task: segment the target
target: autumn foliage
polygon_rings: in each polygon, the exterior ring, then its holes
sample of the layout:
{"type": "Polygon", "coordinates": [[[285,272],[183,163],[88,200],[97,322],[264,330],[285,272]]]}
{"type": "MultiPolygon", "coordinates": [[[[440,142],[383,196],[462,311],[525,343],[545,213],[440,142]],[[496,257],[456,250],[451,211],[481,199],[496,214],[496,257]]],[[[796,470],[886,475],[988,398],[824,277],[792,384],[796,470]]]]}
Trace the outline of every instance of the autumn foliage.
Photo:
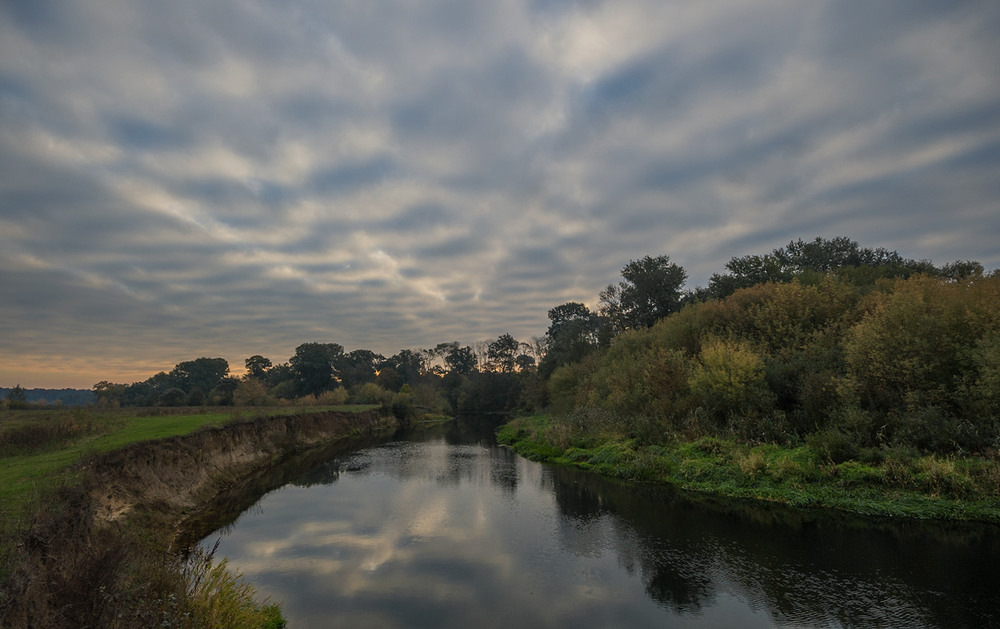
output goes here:
{"type": "Polygon", "coordinates": [[[816,433],[859,447],[909,447],[937,453],[986,451],[1000,446],[1000,273],[956,278],[924,274],[860,284],[845,275],[831,273],[749,286],[721,299],[692,303],[648,328],[625,331],[606,348],[554,370],[548,385],[554,412],[568,413],[583,408],[603,409],[613,416],[632,417],[632,436],[647,441],[664,441],[674,436],[729,435],[755,442],[797,443],[816,433]]]}

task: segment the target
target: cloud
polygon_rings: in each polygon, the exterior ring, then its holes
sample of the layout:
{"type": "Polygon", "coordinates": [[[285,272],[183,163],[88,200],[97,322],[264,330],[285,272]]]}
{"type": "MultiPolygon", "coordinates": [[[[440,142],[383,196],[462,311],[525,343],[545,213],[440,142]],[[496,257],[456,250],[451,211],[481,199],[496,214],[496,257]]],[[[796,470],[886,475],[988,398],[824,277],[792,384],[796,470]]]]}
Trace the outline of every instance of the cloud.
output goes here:
{"type": "MultiPolygon", "coordinates": [[[[386,353],[453,340],[469,342],[509,332],[523,340],[544,333],[547,309],[569,300],[591,302],[630,259],[665,253],[688,270],[691,285],[702,284],[732,256],[770,250],[798,237],[842,235],[940,263],[969,258],[997,268],[1000,143],[1000,10],[989,2],[798,3],[782,0],[731,2],[498,2],[485,5],[449,0],[418,3],[230,2],[93,2],[0,3],[0,237],[7,302],[0,381],[24,379],[27,346],[39,366],[51,355],[91,364],[162,364],[162,369],[211,349],[236,364],[256,352],[284,361],[302,341],[331,341],[386,353]]],[[[88,387],[95,371],[80,369],[70,384],[88,387]]]]}

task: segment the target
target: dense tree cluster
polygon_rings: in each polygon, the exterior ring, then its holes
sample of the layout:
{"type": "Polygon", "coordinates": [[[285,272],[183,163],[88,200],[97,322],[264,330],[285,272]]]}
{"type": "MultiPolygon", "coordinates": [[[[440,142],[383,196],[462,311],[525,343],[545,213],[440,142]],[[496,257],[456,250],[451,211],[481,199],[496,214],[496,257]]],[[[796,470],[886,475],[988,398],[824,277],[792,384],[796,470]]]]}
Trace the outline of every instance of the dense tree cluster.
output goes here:
{"type": "MultiPolygon", "coordinates": [[[[1000,273],[985,274],[977,262],[958,262],[938,268],[926,261],[916,262],[884,249],[864,249],[846,238],[794,242],[767,255],[733,258],[727,266],[730,274],[713,276],[710,288],[688,292],[678,305],[651,325],[611,325],[618,333],[605,346],[595,340],[590,317],[609,316],[607,308],[594,316],[580,304],[566,304],[550,311],[549,348],[541,366],[552,411],[565,414],[600,408],[595,417],[614,418],[614,425],[588,427],[597,430],[615,430],[652,443],[679,436],[734,435],[747,440],[790,443],[806,439],[825,440],[848,449],[859,447],[896,446],[936,452],[981,451],[1000,443],[1000,273]]],[[[672,295],[678,275],[668,280],[672,295]]]]}

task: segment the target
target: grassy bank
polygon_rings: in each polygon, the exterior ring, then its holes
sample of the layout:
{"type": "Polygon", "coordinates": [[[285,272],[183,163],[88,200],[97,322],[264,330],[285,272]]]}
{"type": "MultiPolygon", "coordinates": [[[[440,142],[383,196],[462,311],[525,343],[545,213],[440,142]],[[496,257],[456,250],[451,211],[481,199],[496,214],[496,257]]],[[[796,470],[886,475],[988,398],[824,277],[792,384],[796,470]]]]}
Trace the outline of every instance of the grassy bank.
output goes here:
{"type": "MultiPolygon", "coordinates": [[[[351,435],[359,424],[332,409],[283,407],[272,409],[172,409],[5,411],[0,417],[0,626],[76,626],[83,624],[118,627],[143,626],[283,626],[278,606],[257,603],[252,589],[222,563],[205,554],[184,559],[170,551],[170,532],[184,517],[176,505],[195,502],[229,479],[290,449],[336,435],[351,435]],[[124,516],[108,522],[106,500],[125,500],[124,516]],[[179,502],[171,498],[194,484],[200,488],[179,502]],[[145,488],[159,484],[158,494],[143,495],[145,488]],[[213,452],[224,454],[212,461],[213,452]]],[[[371,410],[369,405],[348,410],[371,410]]]]}
{"type": "Polygon", "coordinates": [[[796,506],[831,508],[870,516],[979,521],[1000,524],[1000,457],[949,457],[929,455],[902,449],[847,450],[836,438],[819,435],[798,446],[754,445],[713,437],[643,446],[635,439],[596,435],[580,436],[570,425],[546,416],[520,417],[502,427],[497,438],[528,458],[576,467],[620,479],[639,482],[668,483],[685,490],[784,503],[796,506]]]}

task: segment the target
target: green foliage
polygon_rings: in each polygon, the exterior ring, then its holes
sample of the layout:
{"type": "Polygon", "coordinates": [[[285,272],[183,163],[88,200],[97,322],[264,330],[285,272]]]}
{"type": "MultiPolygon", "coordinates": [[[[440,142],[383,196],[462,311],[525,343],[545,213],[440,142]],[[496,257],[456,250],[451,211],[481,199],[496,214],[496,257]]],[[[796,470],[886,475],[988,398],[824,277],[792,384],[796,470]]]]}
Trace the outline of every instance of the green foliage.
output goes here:
{"type": "MultiPolygon", "coordinates": [[[[535,416],[515,419],[498,430],[498,440],[530,458],[573,466],[624,480],[669,483],[683,489],[735,497],[760,499],[807,507],[828,507],[866,515],[932,519],[965,519],[1000,523],[1000,460],[996,457],[947,458],[915,455],[905,449],[855,450],[842,434],[827,431],[810,440],[810,445],[782,446],[766,444],[752,446],[729,438],[707,437],[649,445],[615,435],[593,436],[585,442],[573,440],[579,419],[535,416]]],[[[580,416],[594,418],[594,414],[580,416]]]]}
{"type": "Polygon", "coordinates": [[[317,404],[323,406],[340,406],[346,404],[349,398],[349,392],[342,386],[334,389],[325,391],[316,397],[317,404]]]}
{"type": "Polygon", "coordinates": [[[602,314],[616,332],[653,326],[659,320],[680,309],[682,302],[682,288],[688,275],[683,268],[671,262],[668,256],[646,256],[639,260],[633,260],[623,267],[621,273],[623,281],[608,286],[601,294],[602,314]]]}
{"type": "Polygon", "coordinates": [[[935,269],[929,262],[904,259],[899,253],[881,248],[863,248],[856,242],[844,237],[825,239],[817,237],[812,241],[796,240],[767,254],[732,258],[726,265],[729,273],[712,275],[707,292],[717,298],[725,298],[739,289],[770,282],[781,283],[797,278],[807,280],[831,273],[856,286],[867,286],[882,278],[906,277],[918,273],[929,273],[957,278],[974,273],[977,263],[972,262],[958,263],[943,270],[935,269]]]}
{"type": "Polygon", "coordinates": [[[454,373],[465,375],[472,373],[476,370],[478,366],[476,357],[471,347],[467,346],[459,347],[456,342],[448,351],[444,358],[445,363],[450,371],[454,373]]]}
{"type": "Polygon", "coordinates": [[[377,368],[385,359],[382,355],[363,349],[358,349],[339,356],[334,365],[339,378],[342,385],[349,389],[367,383],[375,382],[377,375],[377,368]]]}
{"type": "Polygon", "coordinates": [[[211,391],[220,385],[229,372],[229,365],[227,360],[223,358],[211,358],[203,357],[194,360],[178,363],[171,372],[167,375],[171,385],[186,392],[200,391],[204,394],[211,391]]]}
{"type": "Polygon", "coordinates": [[[487,351],[488,363],[487,367],[492,370],[504,373],[510,373],[515,371],[517,353],[520,347],[520,343],[509,334],[503,334],[495,340],[489,343],[487,351]]]}
{"type": "Polygon", "coordinates": [[[353,396],[355,402],[361,404],[384,404],[390,402],[393,394],[373,382],[369,382],[364,384],[357,388],[353,396]]]}
{"type": "Polygon", "coordinates": [[[732,415],[756,415],[770,410],[773,397],[767,387],[764,376],[764,362],[760,355],[745,343],[719,340],[714,340],[703,346],[698,362],[693,366],[688,382],[691,391],[718,421],[724,421],[732,415]]]}
{"type": "Polygon", "coordinates": [[[576,302],[569,302],[552,309],[547,313],[551,323],[546,333],[546,353],[539,365],[539,373],[544,377],[548,377],[558,366],[573,362],[577,362],[590,353],[596,350],[598,346],[602,320],[596,313],[592,313],[586,305],[576,302]]]}
{"type": "Polygon", "coordinates": [[[862,289],[831,274],[815,274],[807,282],[800,278],[783,283],[765,283],[738,290],[725,299],[691,304],[649,328],[624,332],[605,348],[553,370],[548,385],[551,412],[565,416],[580,408],[591,407],[644,419],[643,443],[658,443],[677,435],[730,434],[753,443],[769,442],[795,444],[813,433],[834,430],[860,449],[882,445],[914,447],[925,452],[978,452],[1000,445],[1000,274],[971,274],[967,280],[924,275],[880,281],[879,285],[862,289]]]}
{"type": "Polygon", "coordinates": [[[854,442],[843,433],[835,429],[827,429],[811,434],[807,439],[808,446],[814,450],[821,459],[834,463],[842,463],[858,457],[858,450],[854,442]]]}
{"type": "Polygon", "coordinates": [[[188,396],[182,389],[174,387],[165,391],[160,395],[159,402],[161,406],[175,407],[184,405],[187,402],[188,396]]]}
{"type": "Polygon", "coordinates": [[[233,403],[238,406],[266,406],[275,404],[276,400],[269,395],[266,387],[263,382],[253,376],[240,382],[237,386],[233,394],[233,403]]]}
{"type": "Polygon", "coordinates": [[[262,380],[266,377],[267,373],[273,366],[272,360],[258,354],[245,359],[244,363],[248,376],[255,379],[262,380]]]}
{"type": "Polygon", "coordinates": [[[303,395],[320,395],[334,380],[336,363],[343,356],[343,347],[335,343],[305,343],[296,347],[295,354],[289,362],[298,394],[303,395]]]}

